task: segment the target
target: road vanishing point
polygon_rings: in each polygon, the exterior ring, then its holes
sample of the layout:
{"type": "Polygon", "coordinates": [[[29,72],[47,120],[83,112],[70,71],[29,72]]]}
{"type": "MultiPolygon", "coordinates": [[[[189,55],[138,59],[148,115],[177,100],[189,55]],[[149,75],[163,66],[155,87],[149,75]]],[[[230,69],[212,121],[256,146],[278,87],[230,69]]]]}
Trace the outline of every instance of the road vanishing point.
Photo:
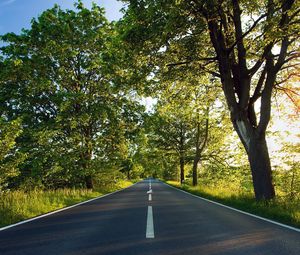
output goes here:
{"type": "Polygon", "coordinates": [[[146,179],[126,189],[59,212],[8,228],[2,228],[0,232],[0,255],[7,255],[98,255],[102,254],[109,255],[179,255],[183,254],[192,255],[300,255],[300,234],[299,229],[288,228],[268,222],[193,196],[153,179],[146,179]]]}

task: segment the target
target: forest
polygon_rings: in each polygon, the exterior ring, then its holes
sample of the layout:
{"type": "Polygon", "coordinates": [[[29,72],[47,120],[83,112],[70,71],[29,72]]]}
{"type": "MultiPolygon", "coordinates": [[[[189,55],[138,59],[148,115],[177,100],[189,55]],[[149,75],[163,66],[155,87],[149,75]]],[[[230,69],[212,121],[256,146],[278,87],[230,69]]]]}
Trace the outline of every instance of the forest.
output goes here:
{"type": "Polygon", "coordinates": [[[134,182],[149,177],[157,178],[194,193],[300,227],[300,134],[299,130],[300,90],[300,2],[293,0],[190,0],[124,0],[123,18],[118,21],[108,21],[104,9],[96,4],[89,9],[80,1],[75,2],[73,10],[65,10],[56,5],[32,19],[30,28],[22,30],[21,34],[9,33],[1,35],[0,60],[0,214],[4,216],[1,226],[127,186],[134,182]],[[26,210],[21,206],[31,202],[26,210]]]}

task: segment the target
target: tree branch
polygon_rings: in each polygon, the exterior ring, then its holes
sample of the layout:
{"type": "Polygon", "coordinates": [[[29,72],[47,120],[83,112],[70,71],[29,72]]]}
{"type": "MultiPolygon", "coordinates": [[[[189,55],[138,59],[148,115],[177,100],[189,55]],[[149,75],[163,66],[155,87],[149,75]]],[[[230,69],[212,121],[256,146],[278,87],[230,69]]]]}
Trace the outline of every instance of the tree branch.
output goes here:
{"type": "Polygon", "coordinates": [[[261,95],[261,90],[265,80],[266,74],[267,73],[266,66],[265,66],[260,76],[258,81],[254,92],[251,98],[250,99],[250,104],[252,104],[256,102],[257,100],[261,95]]]}
{"type": "Polygon", "coordinates": [[[182,61],[174,63],[170,63],[165,66],[169,67],[181,65],[189,64],[196,61],[216,61],[217,59],[217,57],[208,57],[206,58],[200,58],[192,60],[182,61]]]}
{"type": "Polygon", "coordinates": [[[271,50],[273,46],[273,43],[268,44],[266,47],[265,47],[262,55],[260,59],[254,64],[252,68],[250,68],[248,72],[250,76],[253,76],[259,69],[263,63],[267,55],[271,50]]]}
{"type": "Polygon", "coordinates": [[[261,20],[267,16],[267,14],[264,14],[260,16],[252,25],[249,29],[249,30],[244,33],[239,37],[236,40],[233,44],[228,50],[230,53],[234,48],[239,42],[239,41],[244,39],[257,25],[261,20]]]}

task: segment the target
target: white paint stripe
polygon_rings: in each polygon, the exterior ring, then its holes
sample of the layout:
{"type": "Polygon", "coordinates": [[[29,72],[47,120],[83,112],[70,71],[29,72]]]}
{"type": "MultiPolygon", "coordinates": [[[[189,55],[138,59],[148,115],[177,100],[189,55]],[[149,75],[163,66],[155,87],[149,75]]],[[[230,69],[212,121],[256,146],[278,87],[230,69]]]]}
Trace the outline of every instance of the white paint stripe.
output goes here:
{"type": "Polygon", "coordinates": [[[93,201],[99,199],[112,195],[119,192],[127,189],[139,183],[140,182],[138,182],[123,189],[107,194],[82,202],[81,202],[77,204],[60,209],[44,214],[39,216],[22,221],[17,223],[13,224],[0,228],[0,231],[4,231],[4,230],[18,226],[35,220],[49,216],[66,210],[71,209],[80,205],[82,205],[93,201]]]}
{"type": "Polygon", "coordinates": [[[243,214],[259,219],[285,228],[298,232],[300,232],[300,229],[295,227],[290,226],[285,224],[280,223],[266,218],[256,215],[240,210],[229,206],[224,205],[220,203],[213,201],[207,199],[190,193],[172,186],[166,183],[162,182],[164,184],[172,188],[187,194],[189,195],[205,201],[218,205],[243,214]]]}
{"type": "Polygon", "coordinates": [[[154,232],[153,215],[152,206],[148,206],[147,220],[146,233],[146,238],[154,238],[154,232]]]}
{"type": "Polygon", "coordinates": [[[149,194],[149,201],[152,201],[152,194],[149,194]]]}

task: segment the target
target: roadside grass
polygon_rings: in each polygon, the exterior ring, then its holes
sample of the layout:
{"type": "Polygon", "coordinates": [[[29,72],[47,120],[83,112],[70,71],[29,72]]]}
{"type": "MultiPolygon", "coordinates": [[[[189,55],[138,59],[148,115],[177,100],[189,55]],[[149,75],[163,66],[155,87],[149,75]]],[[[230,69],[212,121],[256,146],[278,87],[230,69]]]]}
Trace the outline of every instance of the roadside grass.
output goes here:
{"type": "Polygon", "coordinates": [[[46,190],[47,191],[39,190],[35,190],[27,192],[23,191],[13,191],[0,193],[0,227],[2,227],[43,214],[76,204],[80,202],[85,201],[129,186],[133,183],[129,181],[121,181],[106,188],[96,188],[95,190],[81,189],[68,189],[46,190]]]}
{"type": "Polygon", "coordinates": [[[129,186],[138,181],[139,180],[119,180],[119,181],[115,183],[113,182],[109,184],[97,186],[97,184],[95,188],[94,187],[94,191],[99,192],[101,196],[101,194],[105,194],[113,192],[117,190],[123,189],[129,186]]]}
{"type": "Polygon", "coordinates": [[[261,201],[259,202],[254,199],[254,195],[251,193],[241,192],[230,188],[222,187],[218,187],[198,186],[194,187],[188,184],[183,184],[182,186],[179,182],[173,181],[167,181],[168,184],[198,196],[227,205],[240,210],[247,212],[285,224],[300,228],[300,201],[298,200],[291,201],[288,199],[283,197],[279,197],[269,202],[265,201],[261,201]]]}

